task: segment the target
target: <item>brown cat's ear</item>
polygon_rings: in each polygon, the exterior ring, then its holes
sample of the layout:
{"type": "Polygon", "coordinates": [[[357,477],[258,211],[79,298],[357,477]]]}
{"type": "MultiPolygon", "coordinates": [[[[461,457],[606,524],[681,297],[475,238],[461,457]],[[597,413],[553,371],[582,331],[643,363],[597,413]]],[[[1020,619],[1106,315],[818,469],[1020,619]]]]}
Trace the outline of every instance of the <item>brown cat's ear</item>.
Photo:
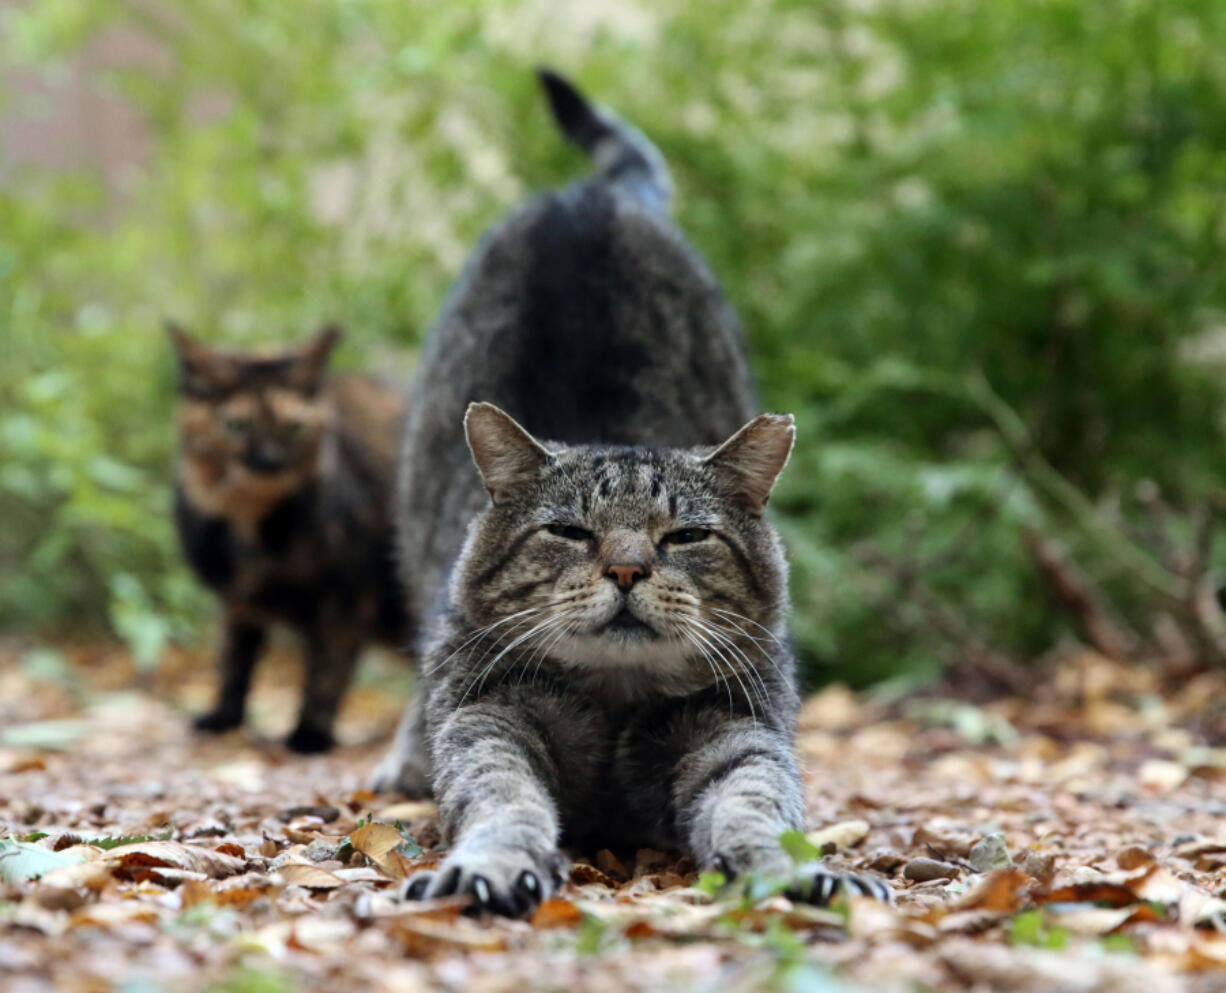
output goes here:
{"type": "Polygon", "coordinates": [[[189,334],[183,326],[172,320],[167,319],[164,325],[175,351],[179,369],[179,386],[182,393],[206,393],[220,374],[218,356],[204,344],[189,334]]]}
{"type": "Polygon", "coordinates": [[[706,459],[731,493],[754,512],[761,512],[765,506],[778,476],[788,461],[795,437],[794,416],[762,413],[742,427],[706,459]]]}
{"type": "Polygon", "coordinates": [[[470,403],[463,420],[466,438],[476,466],[494,503],[498,504],[535,480],[552,455],[511,417],[495,405],[487,403],[470,403]]]}
{"type": "Polygon", "coordinates": [[[317,392],[323,382],[332,352],[343,335],[342,329],[337,324],[329,324],[320,329],[316,334],[298,353],[294,364],[293,375],[296,385],[305,392],[312,393],[317,392]]]}

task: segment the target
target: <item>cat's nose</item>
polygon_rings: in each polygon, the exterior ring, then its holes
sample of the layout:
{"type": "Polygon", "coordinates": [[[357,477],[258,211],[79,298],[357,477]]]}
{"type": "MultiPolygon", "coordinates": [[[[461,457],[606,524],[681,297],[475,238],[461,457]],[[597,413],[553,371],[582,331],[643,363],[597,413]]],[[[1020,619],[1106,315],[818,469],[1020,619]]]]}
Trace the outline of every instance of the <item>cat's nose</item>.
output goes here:
{"type": "Polygon", "coordinates": [[[607,569],[605,574],[607,578],[614,579],[622,590],[630,589],[637,581],[650,575],[650,569],[647,565],[638,563],[612,564],[607,569]]]}

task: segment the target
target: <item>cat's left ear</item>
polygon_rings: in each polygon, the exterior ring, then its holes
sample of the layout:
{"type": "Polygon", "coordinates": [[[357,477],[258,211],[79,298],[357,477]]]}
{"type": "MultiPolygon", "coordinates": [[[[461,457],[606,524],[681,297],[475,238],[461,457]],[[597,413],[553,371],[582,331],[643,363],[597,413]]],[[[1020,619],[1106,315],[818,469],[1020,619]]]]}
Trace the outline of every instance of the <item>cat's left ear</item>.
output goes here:
{"type": "Polygon", "coordinates": [[[552,455],[507,413],[491,403],[470,403],[464,418],[465,434],[473,459],[494,504],[499,504],[535,481],[552,455]]]}
{"type": "Polygon", "coordinates": [[[297,384],[304,392],[313,393],[319,389],[323,382],[331,355],[335,347],[343,336],[343,332],[339,325],[329,324],[321,329],[300,351],[294,366],[294,377],[297,384]]]}
{"type": "Polygon", "coordinates": [[[761,414],[742,427],[705,460],[730,493],[757,514],[763,510],[779,475],[788,461],[795,438],[794,417],[790,414],[761,414]]]}

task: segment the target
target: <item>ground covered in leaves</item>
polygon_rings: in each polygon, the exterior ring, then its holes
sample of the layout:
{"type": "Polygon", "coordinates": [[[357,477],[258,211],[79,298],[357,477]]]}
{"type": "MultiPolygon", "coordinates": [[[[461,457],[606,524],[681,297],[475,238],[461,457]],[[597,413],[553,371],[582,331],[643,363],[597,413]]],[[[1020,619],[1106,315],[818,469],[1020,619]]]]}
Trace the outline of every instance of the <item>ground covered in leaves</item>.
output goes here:
{"type": "Polygon", "coordinates": [[[368,793],[362,785],[400,706],[394,670],[371,668],[346,708],[339,751],[321,759],[291,756],[275,742],[292,721],[296,678],[287,659],[272,660],[257,683],[252,731],[204,741],[186,731],[187,713],[206,704],[212,666],[186,655],[151,678],[134,675],[122,653],[102,648],[59,651],[0,651],[0,982],[6,992],[212,990],[277,993],[301,990],[464,991],[786,990],[795,993],[864,990],[1206,991],[1226,989],[1226,677],[1212,672],[1164,681],[1150,670],[1074,650],[1050,659],[1030,696],[976,704],[942,697],[886,702],[830,687],[806,703],[797,742],[808,776],[812,843],[835,864],[888,877],[899,894],[896,908],[856,900],[824,910],[794,905],[768,890],[721,895],[676,852],[580,852],[569,884],[528,922],[468,918],[459,900],[404,905],[395,899],[399,879],[440,858],[433,807],[368,793]]]}

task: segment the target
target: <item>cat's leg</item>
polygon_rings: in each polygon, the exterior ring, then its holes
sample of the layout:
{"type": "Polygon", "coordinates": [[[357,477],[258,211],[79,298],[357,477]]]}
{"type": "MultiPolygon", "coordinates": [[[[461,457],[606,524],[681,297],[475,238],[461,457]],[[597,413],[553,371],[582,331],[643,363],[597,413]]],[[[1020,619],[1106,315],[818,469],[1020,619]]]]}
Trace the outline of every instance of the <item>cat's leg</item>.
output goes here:
{"type": "Polygon", "coordinates": [[[240,618],[227,611],[224,620],[223,640],[220,656],[221,683],[216,703],[212,710],[195,718],[193,723],[196,729],[209,732],[220,732],[240,726],[244,720],[245,702],[250,686],[252,673],[266,642],[266,630],[262,625],[240,618]]]}
{"type": "Polygon", "coordinates": [[[339,618],[328,619],[330,612],[321,611],[321,617],[306,639],[305,654],[305,682],[303,699],[297,725],[286,740],[287,748],[304,755],[329,750],[335,743],[332,731],[337,711],[354,673],[363,643],[361,637],[339,618]]]}
{"type": "Polygon", "coordinates": [[[392,744],[377,766],[371,778],[371,789],[377,792],[399,791],[413,798],[423,798],[431,796],[428,759],[424,739],[424,706],[425,686],[420,682],[415,688],[396,729],[392,744]]]}
{"type": "Polygon", "coordinates": [[[835,894],[844,891],[888,901],[893,897],[888,885],[875,877],[836,873],[816,862],[795,866],[778,842],[784,831],[804,828],[803,787],[789,741],[783,734],[742,719],[723,718],[722,726],[687,754],[678,767],[672,798],[698,864],[723,872],[730,879],[746,871],[794,881],[785,892],[790,898],[826,905],[835,894]]]}
{"type": "Polygon", "coordinates": [[[553,796],[559,773],[538,725],[536,715],[513,703],[484,701],[457,709],[446,718],[433,737],[435,795],[451,850],[436,871],[422,871],[410,877],[404,893],[408,899],[432,898],[461,893],[473,896],[474,908],[516,917],[527,913],[561,884],[568,863],[558,850],[559,818],[553,796]]]}

